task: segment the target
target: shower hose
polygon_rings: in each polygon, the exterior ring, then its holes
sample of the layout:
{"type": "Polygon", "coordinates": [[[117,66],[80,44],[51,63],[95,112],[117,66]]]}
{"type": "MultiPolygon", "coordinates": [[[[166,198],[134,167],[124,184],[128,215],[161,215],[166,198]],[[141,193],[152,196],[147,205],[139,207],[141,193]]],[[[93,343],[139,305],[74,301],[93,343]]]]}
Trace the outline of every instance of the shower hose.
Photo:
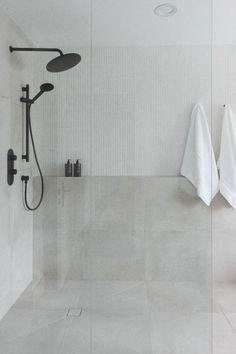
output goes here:
{"type": "Polygon", "coordinates": [[[23,180],[25,182],[24,197],[24,203],[26,208],[30,211],[34,211],[38,209],[42,202],[44,193],[44,183],[42,171],[39,163],[35,146],[32,128],[31,121],[31,113],[30,115],[31,103],[29,106],[29,120],[28,120],[30,136],[33,150],[34,156],[39,173],[41,182],[41,193],[40,198],[38,203],[35,207],[31,207],[28,202],[27,195],[29,177],[24,177],[23,180]]]}

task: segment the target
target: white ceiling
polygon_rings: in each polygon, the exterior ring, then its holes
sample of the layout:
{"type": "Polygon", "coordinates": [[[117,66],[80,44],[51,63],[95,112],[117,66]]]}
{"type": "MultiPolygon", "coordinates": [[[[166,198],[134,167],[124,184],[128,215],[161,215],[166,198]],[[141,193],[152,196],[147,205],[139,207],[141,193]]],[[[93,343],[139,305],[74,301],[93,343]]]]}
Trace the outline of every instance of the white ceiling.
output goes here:
{"type": "MultiPolygon", "coordinates": [[[[175,16],[168,18],[161,18],[154,15],[153,10],[157,5],[167,1],[155,0],[48,0],[44,1],[34,0],[0,0],[0,5],[37,46],[53,46],[70,47],[89,46],[92,40],[94,46],[139,46],[193,44],[210,44],[212,37],[212,0],[167,0],[178,7],[178,12],[175,16]]],[[[224,43],[236,43],[236,0],[214,0],[214,34],[215,42],[224,43]]]]}
{"type": "Polygon", "coordinates": [[[53,46],[62,45],[75,45],[75,43],[82,45],[89,43],[90,37],[90,7],[89,0],[0,0],[3,9],[25,33],[32,41],[39,45],[53,46]]]}

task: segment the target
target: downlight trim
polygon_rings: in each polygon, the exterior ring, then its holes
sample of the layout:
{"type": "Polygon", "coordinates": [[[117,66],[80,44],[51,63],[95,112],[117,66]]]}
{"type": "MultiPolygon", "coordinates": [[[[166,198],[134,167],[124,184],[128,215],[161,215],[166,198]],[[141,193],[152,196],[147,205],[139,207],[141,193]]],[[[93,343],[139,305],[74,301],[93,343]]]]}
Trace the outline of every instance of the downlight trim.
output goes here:
{"type": "Polygon", "coordinates": [[[169,17],[175,15],[177,13],[178,9],[176,6],[170,3],[163,3],[154,8],[154,14],[160,17],[169,17]]]}

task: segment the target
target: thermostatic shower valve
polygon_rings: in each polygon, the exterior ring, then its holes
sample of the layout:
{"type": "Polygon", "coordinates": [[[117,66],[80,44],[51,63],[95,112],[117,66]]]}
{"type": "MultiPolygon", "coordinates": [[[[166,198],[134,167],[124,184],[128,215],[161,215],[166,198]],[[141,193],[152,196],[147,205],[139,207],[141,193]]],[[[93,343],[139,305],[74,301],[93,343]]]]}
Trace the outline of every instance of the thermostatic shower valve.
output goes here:
{"type": "Polygon", "coordinates": [[[17,159],[17,157],[12,149],[10,149],[8,150],[7,159],[7,179],[8,185],[12,185],[14,181],[14,175],[18,174],[17,173],[17,171],[14,167],[14,163],[17,159]]]}

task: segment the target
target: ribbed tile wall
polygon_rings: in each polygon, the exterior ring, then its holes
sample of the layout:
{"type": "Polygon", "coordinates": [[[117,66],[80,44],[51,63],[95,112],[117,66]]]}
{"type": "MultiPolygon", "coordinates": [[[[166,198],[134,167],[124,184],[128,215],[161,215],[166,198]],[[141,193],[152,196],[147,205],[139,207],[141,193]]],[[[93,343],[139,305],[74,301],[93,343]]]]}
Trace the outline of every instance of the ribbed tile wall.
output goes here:
{"type": "Polygon", "coordinates": [[[159,46],[161,47],[119,48],[108,48],[78,49],[82,56],[82,64],[72,70],[53,76],[42,69],[36,79],[36,86],[45,81],[53,82],[55,86],[54,92],[44,95],[35,113],[38,117],[34,122],[37,133],[37,144],[40,148],[40,157],[45,175],[64,176],[64,164],[67,158],[81,158],[83,165],[83,174],[95,176],[161,176],[165,175],[174,176],[179,175],[179,171],[185,144],[191,110],[194,104],[200,100],[204,105],[210,120],[211,106],[211,48],[207,46],[159,46]]]}

